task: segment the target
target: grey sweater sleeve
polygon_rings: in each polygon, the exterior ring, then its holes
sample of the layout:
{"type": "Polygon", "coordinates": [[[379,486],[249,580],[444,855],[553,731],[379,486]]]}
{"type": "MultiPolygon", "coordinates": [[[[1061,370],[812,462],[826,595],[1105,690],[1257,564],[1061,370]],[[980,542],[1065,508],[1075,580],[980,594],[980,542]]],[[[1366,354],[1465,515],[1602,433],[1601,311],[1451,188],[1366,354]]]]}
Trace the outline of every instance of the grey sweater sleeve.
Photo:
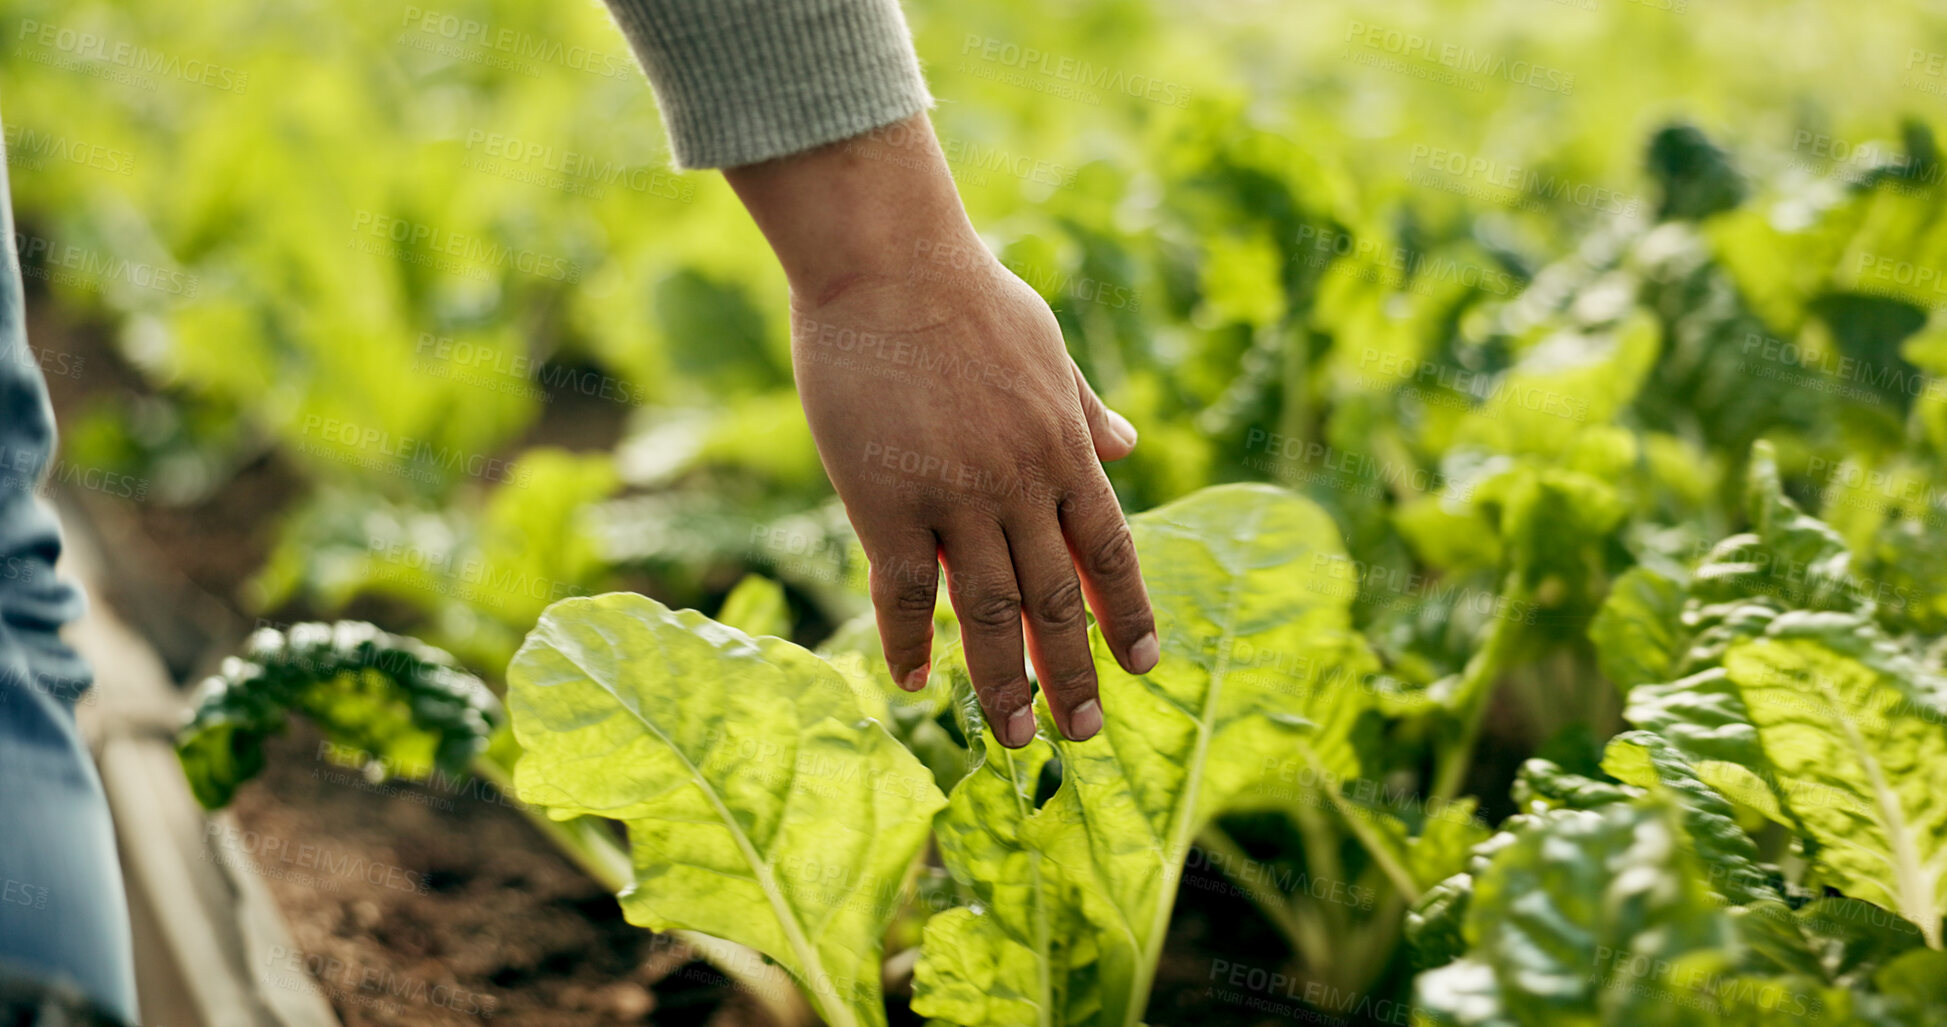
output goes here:
{"type": "Polygon", "coordinates": [[[904,118],[929,106],[930,101],[898,0],[606,0],[652,82],[679,168],[726,167],[758,162],[848,138],[904,118]]]}

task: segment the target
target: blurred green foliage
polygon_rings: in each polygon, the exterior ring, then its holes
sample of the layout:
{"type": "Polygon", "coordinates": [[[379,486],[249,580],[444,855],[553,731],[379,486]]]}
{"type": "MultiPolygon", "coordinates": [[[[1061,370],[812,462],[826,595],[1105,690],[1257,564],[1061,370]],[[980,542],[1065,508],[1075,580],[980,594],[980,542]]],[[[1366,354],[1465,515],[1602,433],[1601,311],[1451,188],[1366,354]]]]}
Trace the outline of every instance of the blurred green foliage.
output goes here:
{"type": "MultiPolygon", "coordinates": [[[[1752,526],[1739,500],[1754,442],[1773,445],[1785,492],[1832,526],[1882,629],[1918,649],[1947,625],[1947,314],[1947,188],[1933,130],[1947,97],[1947,24],[1921,0],[1848,7],[1755,0],[1418,0],[1396,4],[1130,0],[909,0],[907,10],[938,106],[932,116],[974,221],[1003,261],[1050,301],[1078,364],[1143,439],[1109,474],[1129,510],[1148,509],[1214,482],[1271,481],[1307,495],[1333,516],[1350,557],[1331,571],[1384,668],[1355,737],[1370,777],[1497,803],[1514,769],[1474,760],[1479,730],[1511,734],[1576,774],[1594,774],[1632,675],[1658,681],[1655,656],[1597,659],[1587,636],[1606,597],[1628,592],[1648,609],[1722,538],[1752,526]]],[[[240,602],[329,614],[364,600],[387,629],[415,632],[495,675],[550,600],[628,585],[681,605],[712,606],[751,571],[785,586],[744,590],[731,610],[813,641],[863,609],[861,556],[824,479],[790,387],[785,282],[718,175],[670,172],[652,97],[601,5],[462,0],[425,5],[7,0],[1,84],[25,271],[77,322],[105,325],[148,395],[92,404],[64,426],[71,464],[144,475],[157,503],[202,503],[269,450],[305,482],[272,555],[240,602]]],[[[1357,992],[1401,982],[1396,909],[1372,912],[1346,951],[1308,951],[1314,977],[1357,992]]],[[[1344,831],[1311,814],[1297,819],[1310,871],[1371,872],[1344,831]]],[[[1816,588],[1822,571],[1785,550],[1758,559],[1785,591],[1816,588]]],[[[1346,909],[1298,905],[1291,934],[1349,937],[1346,909]]],[[[1384,810],[1386,830],[1421,838],[1440,825],[1408,808],[1384,810]]],[[[946,255],[914,253],[914,275],[953,274],[946,255]]],[[[930,707],[899,720],[906,732],[946,731],[930,707]]],[[[871,632],[854,621],[840,634],[869,654],[871,632]]],[[[1225,824],[1261,853],[1252,823],[1225,824]]]]}
{"type": "MultiPolygon", "coordinates": [[[[1052,302],[1084,371],[1144,434],[1138,453],[1110,471],[1129,508],[1146,508],[1217,480],[1279,480],[1321,500],[1340,517],[1362,566],[1484,573],[1497,563],[1503,464],[1526,459],[1701,540],[1722,530],[1724,478],[1759,434],[1791,432],[1786,458],[1926,478],[1905,450],[1909,409],[1928,449],[1947,440],[1938,396],[1807,387],[1847,356],[1886,373],[1942,361],[1921,329],[1939,297],[1912,270],[1937,266],[1938,168],[1922,121],[1946,82],[1923,58],[1947,33],[1919,4],[1884,4],[1867,17],[1772,4],[1212,5],[1093,1],[909,6],[944,146],[975,220],[1005,261],[1052,302]]],[[[471,2],[424,6],[66,3],[14,0],[4,90],[26,264],[65,304],[113,324],[121,351],[168,401],[161,413],[105,407],[68,426],[76,462],[163,473],[164,499],[196,499],[268,443],[317,485],[252,599],[265,605],[305,595],[327,607],[424,575],[385,557],[401,523],[438,518],[447,538],[501,533],[493,570],[580,591],[613,585],[617,568],[647,568],[680,595],[762,569],[823,597],[834,619],[856,608],[857,555],[830,509],[782,534],[766,526],[824,505],[830,496],[789,389],[785,288],[760,238],[715,174],[668,171],[652,97],[601,6],[471,2]],[[507,536],[504,513],[554,489],[512,473],[545,408],[612,403],[634,426],[605,488],[586,472],[571,491],[588,515],[556,509],[507,536]]],[[[472,655],[501,657],[538,609],[515,596],[471,602],[510,629],[472,655]]],[[[435,639],[458,646],[470,619],[421,598],[435,639]]],[[[1860,542],[1881,532],[1871,512],[1835,517],[1860,542]]],[[[404,590],[468,592],[451,579],[404,590]]]]}

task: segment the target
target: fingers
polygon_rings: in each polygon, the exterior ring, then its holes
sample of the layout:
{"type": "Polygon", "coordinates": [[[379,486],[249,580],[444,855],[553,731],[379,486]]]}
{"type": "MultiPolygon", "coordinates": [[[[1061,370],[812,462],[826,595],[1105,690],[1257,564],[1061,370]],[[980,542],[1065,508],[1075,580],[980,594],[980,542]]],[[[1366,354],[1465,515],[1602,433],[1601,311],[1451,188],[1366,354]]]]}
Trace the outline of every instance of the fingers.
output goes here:
{"type": "Polygon", "coordinates": [[[1128,456],[1137,443],[1137,432],[1128,420],[1105,405],[1089,385],[1079,369],[1071,359],[1071,368],[1098,459],[1104,462],[1113,462],[1128,456]]]}
{"type": "Polygon", "coordinates": [[[965,659],[986,719],[1003,745],[1017,749],[1033,739],[1036,727],[1023,655],[1021,618],[1022,604],[1006,538],[997,524],[985,522],[944,533],[943,547],[950,598],[958,616],[965,659]]]}
{"type": "Polygon", "coordinates": [[[1057,517],[1045,509],[1032,511],[1023,521],[1008,525],[1007,535],[1014,571],[1022,593],[1029,648],[1044,696],[1063,736],[1075,741],[1084,741],[1096,734],[1103,722],[1095,670],[1089,644],[1083,596],[1057,517]]]}
{"type": "Polygon", "coordinates": [[[894,680],[907,691],[916,691],[925,686],[930,669],[930,648],[938,578],[938,540],[932,532],[921,527],[895,542],[875,545],[870,564],[869,586],[885,657],[894,680]]]}
{"type": "Polygon", "coordinates": [[[1087,600],[1118,663],[1131,674],[1144,674],[1154,668],[1160,657],[1160,644],[1130,531],[1105,476],[1095,467],[1090,482],[1060,505],[1060,522],[1087,600]]]}

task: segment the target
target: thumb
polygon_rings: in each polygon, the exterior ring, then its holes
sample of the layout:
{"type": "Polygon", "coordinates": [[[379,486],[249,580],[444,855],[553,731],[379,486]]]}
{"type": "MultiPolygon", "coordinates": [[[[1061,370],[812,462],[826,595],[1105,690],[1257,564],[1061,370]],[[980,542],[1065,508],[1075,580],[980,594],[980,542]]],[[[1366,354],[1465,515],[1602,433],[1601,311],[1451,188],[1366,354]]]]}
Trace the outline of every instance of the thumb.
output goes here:
{"type": "Polygon", "coordinates": [[[1106,406],[1089,385],[1079,369],[1071,359],[1071,368],[1097,456],[1103,463],[1122,459],[1130,454],[1137,442],[1137,431],[1126,418],[1106,406]]]}

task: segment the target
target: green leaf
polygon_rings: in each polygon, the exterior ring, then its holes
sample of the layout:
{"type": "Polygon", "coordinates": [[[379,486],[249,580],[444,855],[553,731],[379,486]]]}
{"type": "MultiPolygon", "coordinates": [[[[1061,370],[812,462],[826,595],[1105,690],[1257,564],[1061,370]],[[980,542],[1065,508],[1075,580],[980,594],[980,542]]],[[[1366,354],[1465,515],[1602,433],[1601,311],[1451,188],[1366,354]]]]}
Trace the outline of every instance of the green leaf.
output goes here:
{"type": "Polygon", "coordinates": [[[1476,816],[1477,799],[1464,797],[1428,814],[1419,834],[1406,843],[1406,856],[1414,878],[1424,886],[1433,886],[1459,872],[1466,866],[1473,848],[1486,840],[1492,833],[1491,829],[1476,816]]]}
{"type": "Polygon", "coordinates": [[[200,684],[190,717],[177,736],[176,750],[194,794],[205,808],[226,806],[242,783],[259,773],[264,765],[263,740],[283,730],[290,714],[300,714],[313,721],[332,744],[364,756],[370,771],[410,778],[423,777],[434,769],[461,775],[472,758],[484,750],[501,716],[500,703],[480,680],[456,668],[448,654],[406,637],[390,635],[364,622],[302,623],[283,631],[267,628],[252,634],[240,656],[227,657],[220,672],[200,684]]]}
{"type": "Polygon", "coordinates": [[[1740,905],[1783,898],[1771,882],[1771,871],[1761,864],[1755,844],[1738,823],[1732,804],[1702,779],[1677,748],[1650,731],[1631,731],[1613,738],[1604,757],[1603,770],[1621,779],[1640,783],[1677,805],[1688,846],[1708,870],[1710,887],[1733,903],[1740,905]]]}
{"type": "Polygon", "coordinates": [[[1947,915],[1947,795],[1940,790],[1937,769],[1947,764],[1947,711],[1906,680],[1859,658],[1868,625],[1844,614],[1793,612],[1777,618],[1763,637],[1735,645],[1725,656],[1725,670],[1740,689],[1766,755],[1806,833],[1819,844],[1818,864],[1829,881],[1847,894],[1891,908],[1917,925],[1931,947],[1941,946],[1943,915],[1947,915]]]}
{"type": "Polygon", "coordinates": [[[1716,556],[1698,569],[1693,592],[1708,602],[1775,595],[1789,606],[1813,609],[1854,609],[1856,588],[1851,571],[1851,555],[1839,534],[1821,521],[1803,512],[1784,492],[1773,449],[1768,442],[1754,444],[1747,485],[1746,514],[1758,545],[1746,548],[1744,561],[1716,556]]]}
{"type": "Polygon", "coordinates": [[[1370,700],[1359,684],[1377,663],[1350,624],[1350,596],[1340,585],[1345,555],[1334,523],[1318,506],[1267,485],[1213,487],[1130,519],[1158,623],[1162,660],[1148,675],[1130,676],[1119,669],[1098,632],[1092,637],[1107,719],[1102,733],[1085,743],[1057,742],[1063,784],[1038,812],[1017,800],[1026,791],[1016,770],[1002,775],[996,755],[955,790],[984,812],[978,828],[962,827],[972,812],[945,817],[941,851],[951,860],[1023,860],[1016,847],[1041,853],[1045,900],[1050,863],[1058,870],[1060,902],[949,915],[928,951],[921,988],[927,1010],[958,1009],[997,1020],[1038,1006],[1043,1023],[1138,1024],[1144,1012],[1186,856],[1198,833],[1221,813],[1238,808],[1277,808],[1295,801],[1336,803],[1338,783],[1359,775],[1351,731],[1370,700]],[[1096,952],[1084,971],[1080,951],[1050,956],[1051,984],[1033,987],[1015,970],[994,1004],[966,1006],[1032,943],[1031,908],[1057,927],[1079,912],[1091,924],[1096,952]]]}
{"type": "Polygon", "coordinates": [[[1711,1024],[1684,982],[1703,979],[1725,962],[1719,951],[1733,939],[1732,928],[1702,880],[1695,858],[1684,847],[1674,811],[1658,800],[1646,799],[1590,811],[1559,811],[1526,826],[1494,853],[1476,878],[1466,915],[1467,955],[1417,977],[1415,998],[1430,1024],[1508,1025],[1711,1024]]]}
{"type": "Polygon", "coordinates": [[[825,1019],[835,1025],[880,1025],[886,1021],[879,987],[881,940],[933,815],[945,802],[925,768],[873,721],[860,715],[851,684],[821,658],[778,638],[753,638],[692,611],[673,611],[641,595],[615,594],[560,602],[545,614],[509,667],[509,704],[524,753],[515,770],[517,792],[558,819],[601,815],[628,825],[636,880],[620,897],[629,922],[659,930],[690,929],[740,942],[775,958],[795,976],[825,1019]]]}
{"type": "Polygon", "coordinates": [[[1572,773],[1548,760],[1530,758],[1521,765],[1510,794],[1523,813],[1542,813],[1554,809],[1588,810],[1615,803],[1628,801],[1641,795],[1641,789],[1572,773]]]}
{"type": "Polygon", "coordinates": [[[1733,912],[1733,918],[1751,954],[1745,960],[1752,969],[1811,977],[1837,986],[1869,987],[1873,972],[1900,955],[1924,944],[1919,931],[1909,922],[1886,910],[1859,899],[1837,897],[1820,899],[1793,911],[1780,901],[1763,901],[1733,912]]]}
{"type": "Polygon", "coordinates": [[[1694,126],[1679,123],[1664,127],[1652,139],[1647,156],[1648,169],[1659,185],[1662,194],[1657,220],[1685,219],[1699,220],[1736,207],[1743,202],[1748,190],[1742,177],[1731,162],[1729,156],[1694,126]]]}
{"type": "Polygon", "coordinates": [[[1089,1023],[1102,1005],[1092,970],[1100,956],[1093,926],[1085,921],[1074,886],[1064,880],[1060,867],[1045,857],[1040,833],[1078,829],[1080,825],[1054,823],[1055,815],[1035,809],[1035,790],[1055,751],[1040,737],[1022,750],[1008,750],[980,730],[984,759],[954,790],[935,830],[942,862],[974,896],[976,904],[935,914],[926,924],[921,959],[915,971],[914,1013],[968,1027],[1016,1027],[1023,1024],[1089,1023]]]}
{"type": "Polygon", "coordinates": [[[720,622],[753,636],[768,635],[782,637],[789,635],[791,624],[790,615],[783,586],[777,582],[758,574],[748,574],[737,583],[726,597],[716,619],[720,622]]]}
{"type": "Polygon", "coordinates": [[[1591,625],[1589,635],[1597,650],[1599,665],[1605,677],[1625,693],[1637,684],[1666,681],[1673,677],[1677,661],[1684,648],[1684,633],[1679,622],[1686,593],[1682,584],[1647,567],[1636,566],[1617,577],[1591,625]]]}
{"type": "Polygon", "coordinates": [[[1103,947],[1127,950],[1135,979],[1104,981],[1104,1023],[1138,1023],[1161,950],[1184,859],[1196,835],[1217,815],[1235,808],[1277,806],[1316,788],[1312,801],[1337,802],[1337,783],[1359,776],[1352,729],[1369,700],[1358,685],[1377,665],[1363,641],[1351,628],[1348,597],[1333,572],[1346,559],[1335,524],[1318,506],[1282,490],[1254,484],[1212,487],[1130,519],[1163,644],[1161,663],[1147,675],[1130,676],[1120,669],[1096,630],[1096,663],[1108,712],[1105,729],[1091,742],[1061,744],[1065,783],[1043,810],[1057,821],[1086,824],[1088,831],[1049,832],[1050,855],[1097,899],[1093,917],[1107,926],[1103,947]]]}

